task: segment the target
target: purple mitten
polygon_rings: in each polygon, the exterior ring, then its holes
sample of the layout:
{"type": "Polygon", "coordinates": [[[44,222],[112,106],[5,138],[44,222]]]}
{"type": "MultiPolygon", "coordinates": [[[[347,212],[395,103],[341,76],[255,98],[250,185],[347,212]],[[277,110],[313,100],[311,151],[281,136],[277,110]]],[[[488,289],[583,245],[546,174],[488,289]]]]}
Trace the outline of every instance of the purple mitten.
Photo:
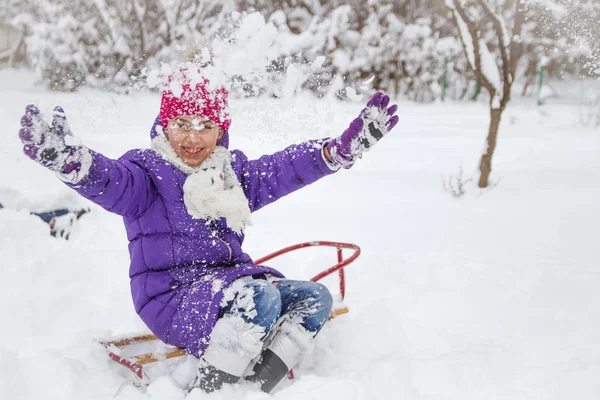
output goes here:
{"type": "Polygon", "coordinates": [[[48,126],[36,105],[28,105],[21,121],[19,136],[24,145],[24,153],[33,160],[54,171],[67,175],[72,174],[77,175],[81,172],[83,164],[88,164],[91,158],[89,150],[83,146],[73,146],[65,143],[65,137],[73,135],[66,120],[65,113],[61,107],[54,107],[52,123],[48,126]]]}
{"type": "Polygon", "coordinates": [[[390,98],[382,93],[377,91],[369,101],[358,117],[353,120],[345,131],[340,136],[329,143],[328,148],[332,161],[336,164],[349,169],[357,159],[361,157],[363,153],[369,150],[371,146],[375,144],[395,126],[399,120],[398,116],[394,115],[398,108],[395,104],[388,108],[390,98]]]}

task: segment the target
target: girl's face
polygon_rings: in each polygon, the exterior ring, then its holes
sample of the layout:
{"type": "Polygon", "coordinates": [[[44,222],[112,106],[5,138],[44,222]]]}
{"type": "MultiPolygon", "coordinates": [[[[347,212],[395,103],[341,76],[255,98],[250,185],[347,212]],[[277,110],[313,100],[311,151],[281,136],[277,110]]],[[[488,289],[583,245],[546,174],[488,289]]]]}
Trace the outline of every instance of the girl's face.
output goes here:
{"type": "Polygon", "coordinates": [[[217,141],[223,134],[222,130],[215,123],[204,117],[187,115],[176,117],[169,121],[167,128],[167,135],[169,143],[177,155],[187,166],[196,167],[209,157],[214,150],[217,141]]]}

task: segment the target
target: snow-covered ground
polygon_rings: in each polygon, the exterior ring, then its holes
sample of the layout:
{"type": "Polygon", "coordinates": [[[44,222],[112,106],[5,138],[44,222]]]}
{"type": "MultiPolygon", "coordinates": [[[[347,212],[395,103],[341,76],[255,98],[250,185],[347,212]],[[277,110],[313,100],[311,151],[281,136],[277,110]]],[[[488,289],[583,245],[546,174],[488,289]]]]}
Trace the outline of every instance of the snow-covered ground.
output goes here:
{"type": "MultiPolygon", "coordinates": [[[[474,178],[487,129],[488,113],[486,104],[400,104],[400,121],[396,129],[349,171],[342,171],[253,214],[254,226],[247,229],[246,250],[255,258],[294,243],[312,240],[347,241],[361,246],[363,254],[347,271],[347,299],[351,313],[330,322],[318,338],[318,347],[296,370],[296,381],[283,383],[271,396],[241,384],[210,395],[192,391],[187,399],[400,399],[404,400],[471,399],[600,399],[600,257],[597,249],[600,223],[600,131],[578,125],[578,106],[551,101],[539,109],[532,99],[516,99],[505,113],[491,177],[498,185],[482,192],[470,181],[466,195],[457,200],[442,189],[443,176],[456,175],[461,164],[467,178],[474,178]]],[[[81,218],[70,242],[49,237],[47,225],[24,210],[0,210],[0,316],[0,399],[183,399],[186,395],[176,383],[187,371],[183,366],[173,375],[160,378],[144,393],[123,383],[122,369],[110,361],[96,340],[146,331],[135,313],[129,294],[127,241],[121,219],[78,197],[50,173],[23,156],[17,134],[24,105],[34,101],[47,110],[58,103],[64,107],[74,132],[91,148],[116,158],[130,148],[149,146],[149,130],[159,107],[159,95],[138,93],[126,96],[86,90],[73,94],[51,94],[34,85],[30,72],[0,71],[0,118],[2,126],[0,201],[36,211],[63,206],[91,206],[92,212],[81,218]]],[[[249,156],[258,156],[302,140],[341,133],[363,105],[298,97],[288,101],[257,99],[232,101],[232,148],[244,149],[249,156]]],[[[307,249],[272,263],[294,278],[307,278],[335,263],[335,251],[307,249]]],[[[334,291],[337,282],[327,281],[334,291]]]]}

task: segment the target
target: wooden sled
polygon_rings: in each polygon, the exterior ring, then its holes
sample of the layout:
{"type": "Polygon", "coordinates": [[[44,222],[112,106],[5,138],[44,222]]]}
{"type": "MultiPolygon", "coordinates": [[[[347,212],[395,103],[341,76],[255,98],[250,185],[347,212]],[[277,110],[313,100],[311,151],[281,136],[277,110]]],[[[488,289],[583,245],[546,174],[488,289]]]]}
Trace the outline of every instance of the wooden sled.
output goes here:
{"type": "MultiPolygon", "coordinates": [[[[174,347],[159,354],[152,352],[136,352],[136,347],[142,348],[144,344],[152,342],[161,343],[156,336],[150,334],[123,338],[116,340],[99,342],[107,349],[109,358],[130,370],[138,380],[137,384],[141,385],[148,382],[144,367],[150,364],[186,355],[185,351],[174,347]]],[[[340,293],[342,301],[334,305],[333,309],[330,315],[330,319],[349,312],[348,308],[343,303],[345,295],[345,281],[344,268],[356,259],[361,251],[358,245],[345,243],[324,241],[311,241],[290,246],[268,255],[255,261],[255,264],[260,265],[274,258],[292,251],[309,247],[320,246],[335,247],[337,251],[337,259],[338,263],[313,277],[311,281],[316,282],[338,271],[340,293]],[[343,248],[354,250],[353,254],[344,260],[342,252],[343,248]]]]}

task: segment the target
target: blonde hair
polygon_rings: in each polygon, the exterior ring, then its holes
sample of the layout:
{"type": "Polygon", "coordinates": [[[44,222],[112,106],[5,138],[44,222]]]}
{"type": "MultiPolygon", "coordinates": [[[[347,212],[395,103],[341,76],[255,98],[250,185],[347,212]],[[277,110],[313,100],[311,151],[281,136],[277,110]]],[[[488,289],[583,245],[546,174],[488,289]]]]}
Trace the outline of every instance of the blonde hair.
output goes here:
{"type": "Polygon", "coordinates": [[[185,49],[181,54],[181,61],[186,62],[195,62],[199,63],[203,67],[212,64],[213,59],[213,55],[210,46],[205,45],[195,44],[185,49]]]}
{"type": "Polygon", "coordinates": [[[199,45],[192,45],[183,51],[180,56],[181,61],[192,61],[200,54],[202,47],[199,45]]]}

